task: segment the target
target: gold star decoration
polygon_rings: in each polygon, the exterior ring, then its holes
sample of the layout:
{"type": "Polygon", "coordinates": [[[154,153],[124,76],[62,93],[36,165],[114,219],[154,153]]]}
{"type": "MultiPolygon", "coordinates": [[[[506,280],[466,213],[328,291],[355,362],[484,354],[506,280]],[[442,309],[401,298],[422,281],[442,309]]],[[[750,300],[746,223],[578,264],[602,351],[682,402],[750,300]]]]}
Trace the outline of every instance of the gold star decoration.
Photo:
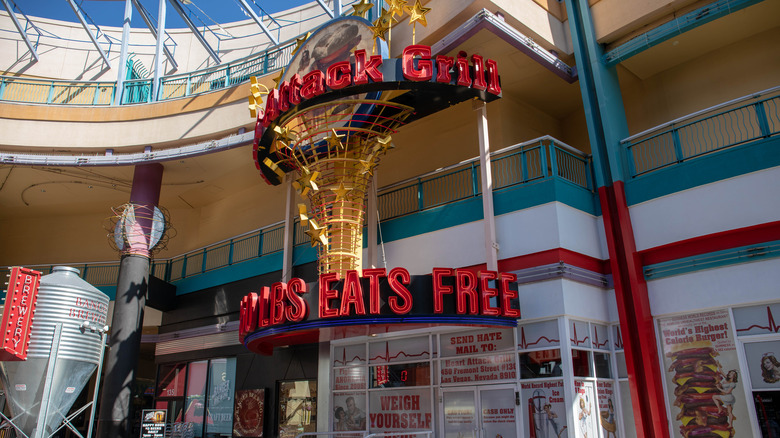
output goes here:
{"type": "Polygon", "coordinates": [[[392,143],[391,144],[392,137],[388,135],[388,136],[381,138],[376,139],[377,143],[374,147],[374,152],[385,154],[387,150],[394,147],[392,143]]]}
{"type": "Polygon", "coordinates": [[[293,182],[293,187],[299,192],[301,196],[306,196],[310,190],[315,192],[319,190],[316,180],[320,174],[320,172],[311,172],[304,167],[301,171],[301,177],[293,182]]]}
{"type": "Polygon", "coordinates": [[[361,167],[359,170],[360,175],[364,174],[368,173],[368,174],[372,175],[373,168],[375,167],[377,163],[372,160],[373,156],[369,156],[367,160],[359,160],[359,163],[361,167]]]}
{"type": "Polygon", "coordinates": [[[281,178],[283,178],[285,174],[284,170],[279,167],[277,163],[271,160],[267,157],[263,159],[263,163],[267,166],[273,171],[281,178]]]}
{"type": "Polygon", "coordinates": [[[326,234],[326,229],[317,225],[314,219],[309,219],[309,228],[305,233],[310,236],[311,240],[311,246],[314,247],[319,243],[327,247],[328,241],[326,234]]]}
{"type": "Polygon", "coordinates": [[[346,188],[343,183],[344,182],[340,182],[338,187],[329,189],[334,192],[336,196],[336,201],[342,200],[346,200],[347,195],[351,190],[352,192],[352,188],[346,188]]]}
{"type": "Polygon", "coordinates": [[[250,117],[257,119],[257,111],[261,106],[263,102],[262,96],[263,94],[268,94],[268,90],[263,84],[259,83],[257,77],[253,76],[250,79],[250,94],[248,99],[249,105],[250,117]],[[261,87],[265,88],[265,93],[260,90],[260,86],[261,87]]]}
{"type": "Polygon", "coordinates": [[[306,34],[298,38],[296,38],[296,46],[292,52],[293,55],[297,52],[300,47],[304,44],[307,39],[311,36],[311,32],[307,32],[306,34]]]}
{"type": "Polygon", "coordinates": [[[389,0],[388,3],[389,8],[389,12],[393,17],[396,15],[402,17],[407,6],[407,0],[389,0]]]}
{"type": "Polygon", "coordinates": [[[286,126],[280,126],[278,125],[274,127],[274,132],[276,133],[276,137],[277,141],[284,142],[285,146],[289,147],[289,143],[296,141],[297,137],[294,133],[289,130],[286,126]]]}
{"type": "Polygon", "coordinates": [[[367,14],[374,5],[367,0],[360,0],[359,2],[352,5],[353,11],[352,16],[359,16],[363,18],[367,18],[367,14]]]}
{"type": "Polygon", "coordinates": [[[341,138],[345,137],[344,133],[340,135],[333,128],[330,135],[326,138],[329,148],[343,148],[344,146],[342,142],[341,143],[341,138]]]}
{"type": "Polygon", "coordinates": [[[375,20],[371,29],[373,33],[373,38],[380,38],[386,41],[385,34],[390,28],[390,25],[385,25],[380,17],[379,19],[375,20]]]}
{"type": "Polygon", "coordinates": [[[275,88],[278,88],[279,84],[282,82],[283,70],[282,70],[277,77],[274,77],[273,80],[276,83],[275,88]]]}
{"type": "Polygon", "coordinates": [[[415,0],[415,3],[413,7],[406,6],[407,11],[410,15],[410,19],[409,24],[411,25],[416,22],[420,22],[423,26],[427,26],[427,20],[425,14],[429,12],[432,8],[424,8],[419,0],[415,0]]]}
{"type": "MultiPolygon", "coordinates": [[[[382,9],[382,14],[378,17],[377,21],[384,27],[389,29],[391,26],[394,20],[393,19],[393,14],[389,11],[383,8],[382,9]]],[[[376,20],[374,24],[376,25],[376,20]]]]}
{"type": "Polygon", "coordinates": [[[298,207],[300,223],[303,227],[309,224],[309,219],[306,205],[304,204],[298,204],[298,207]]]}

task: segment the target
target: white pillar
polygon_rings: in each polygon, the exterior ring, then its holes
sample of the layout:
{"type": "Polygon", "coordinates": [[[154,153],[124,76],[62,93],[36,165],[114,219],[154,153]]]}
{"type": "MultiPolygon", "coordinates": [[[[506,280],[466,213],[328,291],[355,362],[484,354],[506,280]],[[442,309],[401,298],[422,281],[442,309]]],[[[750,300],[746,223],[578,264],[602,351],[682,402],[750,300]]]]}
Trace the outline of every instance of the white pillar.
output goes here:
{"type": "Polygon", "coordinates": [[[291,280],[292,276],[293,264],[294,236],[295,226],[296,192],[292,185],[294,177],[292,173],[286,175],[286,204],[284,228],[283,253],[282,281],[286,283],[291,280]]]}
{"type": "Polygon", "coordinates": [[[486,111],[486,105],[483,101],[475,100],[472,108],[478,113],[478,128],[479,148],[480,170],[482,193],[483,213],[484,218],[483,220],[485,239],[484,238],[487,270],[498,271],[498,253],[499,247],[497,242],[496,235],[493,201],[493,190],[491,166],[489,150],[488,125],[486,111]]]}
{"type": "Polygon", "coordinates": [[[160,93],[160,82],[162,74],[162,52],[165,36],[166,3],[166,0],[160,0],[159,4],[157,24],[158,24],[157,33],[155,52],[155,62],[153,80],[151,101],[157,101],[160,93]]]}
{"type": "Polygon", "coordinates": [[[132,14],[132,0],[125,0],[125,6],[123,27],[118,69],[116,90],[114,96],[112,104],[117,105],[121,104],[122,93],[126,74],[126,65],[128,52],[130,29],[130,25],[132,14]]]}

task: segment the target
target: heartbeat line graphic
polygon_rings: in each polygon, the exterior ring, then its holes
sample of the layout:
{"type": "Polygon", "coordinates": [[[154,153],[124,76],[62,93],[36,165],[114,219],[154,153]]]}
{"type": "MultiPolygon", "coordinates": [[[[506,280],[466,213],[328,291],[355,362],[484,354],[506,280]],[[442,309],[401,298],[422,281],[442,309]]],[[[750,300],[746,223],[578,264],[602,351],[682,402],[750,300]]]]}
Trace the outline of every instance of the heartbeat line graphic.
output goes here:
{"type": "Polygon", "coordinates": [[[589,338],[588,336],[587,336],[581,340],[578,339],[576,328],[576,324],[574,324],[573,327],[573,332],[574,338],[571,339],[571,342],[573,342],[575,346],[579,346],[580,344],[588,342],[589,338]]]}
{"type": "Polygon", "coordinates": [[[754,328],[758,328],[763,329],[769,331],[773,333],[777,333],[780,331],[780,327],[775,323],[771,309],[768,305],[767,308],[767,325],[765,326],[757,324],[750,325],[748,328],[737,329],[737,332],[749,331],[754,328]]]}
{"type": "Polygon", "coordinates": [[[535,345],[539,343],[543,340],[547,341],[549,343],[554,343],[559,342],[559,339],[551,339],[544,336],[540,336],[536,341],[532,342],[527,342],[524,331],[524,327],[521,327],[521,331],[520,340],[519,346],[523,349],[528,348],[535,345]]]}

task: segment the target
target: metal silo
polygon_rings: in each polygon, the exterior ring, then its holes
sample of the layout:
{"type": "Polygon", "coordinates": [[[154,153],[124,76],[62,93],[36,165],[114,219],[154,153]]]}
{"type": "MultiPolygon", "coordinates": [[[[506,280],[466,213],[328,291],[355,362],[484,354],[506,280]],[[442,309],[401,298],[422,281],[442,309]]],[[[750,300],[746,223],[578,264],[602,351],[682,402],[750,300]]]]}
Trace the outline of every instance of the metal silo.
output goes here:
{"type": "Polygon", "coordinates": [[[30,437],[49,435],[61,425],[67,413],[99,364],[102,357],[102,332],[106,324],[109,298],[99,290],[80,278],[78,269],[69,267],[54,267],[51,274],[41,277],[36,309],[31,329],[30,344],[26,361],[12,362],[0,362],[0,379],[5,390],[14,424],[30,437]],[[59,331],[59,343],[55,338],[59,331]],[[57,359],[50,362],[50,356],[57,359]],[[42,431],[36,430],[40,426],[42,431]]]}

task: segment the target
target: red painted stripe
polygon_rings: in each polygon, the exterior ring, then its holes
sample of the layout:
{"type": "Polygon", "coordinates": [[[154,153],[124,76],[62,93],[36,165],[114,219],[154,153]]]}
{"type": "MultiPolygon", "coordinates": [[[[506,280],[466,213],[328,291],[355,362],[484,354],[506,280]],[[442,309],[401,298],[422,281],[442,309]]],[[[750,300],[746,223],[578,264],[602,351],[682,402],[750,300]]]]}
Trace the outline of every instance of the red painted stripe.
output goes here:
{"type": "Polygon", "coordinates": [[[563,248],[552,249],[530,254],[515,257],[501,260],[498,263],[500,271],[505,272],[530,268],[562,262],[597,273],[606,274],[610,272],[608,260],[606,261],[563,248]]]}
{"type": "Polygon", "coordinates": [[[643,266],[724,250],[776,240],[780,240],[780,220],[763,224],[715,233],[675,242],[644,250],[639,253],[643,266]]]}

